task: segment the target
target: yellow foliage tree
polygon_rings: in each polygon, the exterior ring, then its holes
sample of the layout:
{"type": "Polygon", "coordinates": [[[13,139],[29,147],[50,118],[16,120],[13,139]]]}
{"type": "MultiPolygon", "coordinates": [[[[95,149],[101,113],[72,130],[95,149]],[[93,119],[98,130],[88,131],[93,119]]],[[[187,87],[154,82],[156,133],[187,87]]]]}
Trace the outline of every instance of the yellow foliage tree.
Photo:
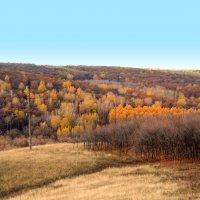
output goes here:
{"type": "Polygon", "coordinates": [[[97,74],[94,74],[93,76],[93,80],[98,80],[99,78],[97,74]]]}
{"type": "Polygon", "coordinates": [[[66,113],[64,117],[64,118],[61,119],[60,124],[61,130],[65,129],[66,128],[71,132],[73,125],[73,120],[70,114],[68,113],[66,113]]]}
{"type": "Polygon", "coordinates": [[[57,98],[57,92],[54,88],[50,93],[50,97],[54,100],[58,99],[57,98]]]}
{"type": "Polygon", "coordinates": [[[6,82],[2,80],[0,80],[0,92],[10,91],[11,89],[11,84],[6,82]]]}
{"type": "Polygon", "coordinates": [[[73,80],[74,76],[72,74],[68,73],[67,76],[68,81],[69,80],[73,80]]]}
{"type": "Polygon", "coordinates": [[[58,137],[66,135],[71,132],[70,131],[66,126],[65,128],[61,129],[60,127],[57,131],[57,135],[58,137]]]}
{"type": "Polygon", "coordinates": [[[25,113],[23,111],[15,110],[14,115],[15,113],[15,116],[19,119],[23,119],[25,117],[25,113]]]}
{"type": "Polygon", "coordinates": [[[41,112],[45,113],[47,110],[47,105],[45,105],[44,103],[40,105],[38,105],[38,110],[41,112]]]}
{"type": "Polygon", "coordinates": [[[81,115],[80,120],[80,125],[82,125],[85,129],[89,129],[94,128],[97,126],[98,118],[98,117],[97,113],[88,113],[90,114],[85,114],[81,115]]]}
{"type": "Polygon", "coordinates": [[[61,113],[64,113],[62,114],[67,113],[71,114],[75,112],[75,105],[72,103],[68,103],[62,102],[60,107],[61,113]]]}
{"type": "Polygon", "coordinates": [[[57,129],[58,128],[60,124],[61,118],[59,115],[52,115],[50,118],[50,123],[52,128],[57,129]]]}
{"type": "Polygon", "coordinates": [[[74,93],[76,89],[74,88],[76,87],[70,86],[69,89],[69,93],[74,93]]]}
{"type": "Polygon", "coordinates": [[[187,103],[185,98],[183,97],[181,98],[179,98],[177,102],[177,106],[180,107],[184,107],[187,103]]]}
{"type": "Polygon", "coordinates": [[[155,101],[154,105],[152,106],[155,107],[162,107],[162,102],[160,101],[155,101]]]}
{"type": "Polygon", "coordinates": [[[24,93],[27,97],[29,93],[29,90],[27,86],[26,87],[24,91],[24,93]]]}
{"type": "Polygon", "coordinates": [[[42,92],[46,91],[45,81],[44,83],[44,81],[40,81],[40,83],[38,87],[38,91],[42,92]]]}
{"type": "Polygon", "coordinates": [[[76,93],[77,97],[80,97],[81,96],[83,91],[82,90],[81,88],[78,88],[76,93]]]}
{"type": "Polygon", "coordinates": [[[92,112],[96,112],[97,108],[97,103],[92,99],[87,99],[83,101],[80,105],[80,112],[85,113],[85,112],[88,113],[92,112]]]}
{"type": "Polygon", "coordinates": [[[74,102],[75,100],[75,94],[69,93],[67,93],[64,95],[64,99],[69,102],[74,102]]]}
{"type": "Polygon", "coordinates": [[[53,84],[50,82],[47,83],[47,88],[51,89],[52,87],[53,89],[53,84]]]}
{"type": "Polygon", "coordinates": [[[10,81],[10,78],[7,74],[4,79],[7,83],[8,82],[10,81]]]}
{"type": "Polygon", "coordinates": [[[133,98],[131,99],[135,107],[142,106],[143,106],[144,102],[143,99],[137,98],[133,98]]]}
{"type": "Polygon", "coordinates": [[[12,102],[14,105],[19,105],[20,103],[19,98],[17,97],[13,97],[12,102]]]}
{"type": "Polygon", "coordinates": [[[65,88],[69,89],[71,85],[71,82],[69,81],[64,81],[62,85],[63,85],[63,88],[65,88]]]}
{"type": "Polygon", "coordinates": [[[35,96],[34,103],[38,106],[42,104],[43,103],[43,99],[41,98],[39,94],[35,94],[35,96]]]}
{"type": "Polygon", "coordinates": [[[20,90],[24,90],[25,87],[23,82],[22,82],[20,83],[19,83],[18,87],[20,90]]]}
{"type": "Polygon", "coordinates": [[[77,125],[73,128],[72,129],[72,133],[75,134],[82,134],[84,131],[84,129],[82,125],[77,125]]]}

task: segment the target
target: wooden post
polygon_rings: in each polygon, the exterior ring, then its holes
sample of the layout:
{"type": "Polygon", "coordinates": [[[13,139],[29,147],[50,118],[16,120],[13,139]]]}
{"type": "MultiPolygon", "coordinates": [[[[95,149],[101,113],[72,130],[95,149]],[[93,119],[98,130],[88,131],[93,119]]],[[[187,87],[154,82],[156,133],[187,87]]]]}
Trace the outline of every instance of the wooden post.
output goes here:
{"type": "Polygon", "coordinates": [[[31,84],[29,78],[27,83],[28,89],[28,100],[27,98],[28,104],[28,125],[29,139],[29,148],[31,151],[32,147],[31,134],[31,114],[30,99],[30,86],[31,84]]]}

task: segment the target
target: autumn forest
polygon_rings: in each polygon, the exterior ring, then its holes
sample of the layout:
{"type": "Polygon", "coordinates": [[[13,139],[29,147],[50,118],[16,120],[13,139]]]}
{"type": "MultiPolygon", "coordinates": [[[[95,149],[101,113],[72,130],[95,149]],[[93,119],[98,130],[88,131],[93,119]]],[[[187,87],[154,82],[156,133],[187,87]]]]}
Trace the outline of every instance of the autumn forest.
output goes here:
{"type": "Polygon", "coordinates": [[[23,147],[28,146],[28,111],[27,102],[30,93],[31,121],[31,127],[32,141],[33,145],[60,142],[84,143],[85,148],[93,150],[119,151],[125,153],[130,153],[144,160],[200,160],[200,70],[182,71],[178,71],[118,67],[74,66],[40,66],[29,64],[22,64],[0,63],[0,149],[6,149],[14,147],[23,147]],[[30,79],[30,91],[26,84],[30,79]]]}

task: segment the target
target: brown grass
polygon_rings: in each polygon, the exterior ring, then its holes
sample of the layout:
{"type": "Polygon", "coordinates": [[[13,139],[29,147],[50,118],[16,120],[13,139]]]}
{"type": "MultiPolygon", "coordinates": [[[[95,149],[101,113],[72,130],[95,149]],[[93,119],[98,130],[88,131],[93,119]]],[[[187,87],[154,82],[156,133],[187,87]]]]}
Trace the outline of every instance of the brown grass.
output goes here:
{"type": "Polygon", "coordinates": [[[25,189],[39,187],[45,185],[62,178],[69,177],[82,174],[91,173],[105,168],[106,167],[116,165],[120,163],[122,159],[118,156],[102,153],[96,153],[87,151],[82,148],[84,147],[75,148],[70,144],[53,144],[51,145],[37,146],[31,151],[27,148],[14,149],[0,152],[0,198],[25,189]]]}
{"type": "Polygon", "coordinates": [[[27,148],[0,152],[0,182],[1,194],[12,194],[6,198],[17,200],[45,200],[49,199],[64,200],[105,200],[109,199],[118,200],[142,200],[146,199],[157,200],[179,200],[192,199],[190,200],[200,199],[200,163],[174,163],[170,162],[162,163],[126,163],[124,158],[114,155],[103,153],[88,152],[81,147],[73,149],[73,146],[68,144],[57,144],[53,145],[47,145],[35,147],[31,153],[27,148]],[[15,191],[20,191],[17,193],[12,193],[15,191]]]}
{"type": "Polygon", "coordinates": [[[87,175],[84,175],[70,179],[68,178],[61,180],[42,188],[36,189],[15,197],[11,200],[47,200],[51,199],[60,200],[106,200],[110,199],[117,200],[148,200],[146,199],[155,200],[174,200],[189,199],[194,200],[200,198],[200,194],[198,190],[200,185],[199,177],[194,177],[196,170],[199,170],[199,165],[185,164],[185,167],[179,167],[175,165],[170,167],[165,167],[158,164],[143,164],[145,165],[130,166],[118,168],[109,168],[102,171],[87,175]],[[194,172],[192,180],[190,176],[194,172]]]}

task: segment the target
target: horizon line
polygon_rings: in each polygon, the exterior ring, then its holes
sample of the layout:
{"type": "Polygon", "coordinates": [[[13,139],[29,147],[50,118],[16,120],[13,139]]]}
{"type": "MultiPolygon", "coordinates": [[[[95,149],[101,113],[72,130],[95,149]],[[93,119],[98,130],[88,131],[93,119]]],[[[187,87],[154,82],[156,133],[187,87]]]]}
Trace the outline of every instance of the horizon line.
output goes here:
{"type": "Polygon", "coordinates": [[[0,61],[0,64],[19,64],[30,65],[41,66],[64,67],[68,66],[71,67],[79,66],[92,67],[111,67],[132,68],[139,69],[156,70],[161,70],[178,71],[200,71],[200,69],[182,68],[179,69],[174,67],[173,68],[159,67],[141,67],[136,66],[118,65],[108,65],[102,64],[104,65],[98,64],[66,64],[48,64],[33,62],[27,62],[21,61],[23,62],[18,62],[0,61]]]}

